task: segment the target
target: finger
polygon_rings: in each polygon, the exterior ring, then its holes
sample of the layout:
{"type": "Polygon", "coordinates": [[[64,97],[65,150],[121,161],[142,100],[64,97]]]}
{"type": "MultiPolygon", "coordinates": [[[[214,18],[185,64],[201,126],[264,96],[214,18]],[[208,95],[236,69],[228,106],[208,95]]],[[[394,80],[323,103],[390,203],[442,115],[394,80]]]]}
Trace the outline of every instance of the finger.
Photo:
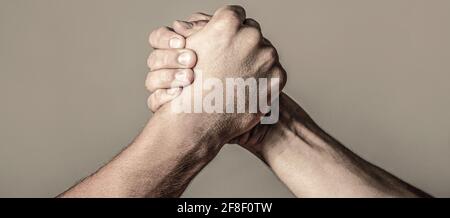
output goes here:
{"type": "Polygon", "coordinates": [[[164,68],[172,69],[181,68],[191,68],[195,65],[196,61],[196,57],[195,53],[191,50],[187,49],[168,49],[166,50],[160,49],[153,51],[150,55],[147,61],[148,67],[153,71],[158,70],[164,68]]]}
{"type": "Polygon", "coordinates": [[[257,138],[257,134],[260,130],[259,131],[260,127],[261,129],[260,124],[259,124],[254,127],[253,128],[250,132],[250,133],[249,137],[247,141],[247,145],[253,145],[252,142],[253,144],[256,140],[255,139],[256,136],[257,138]]]}
{"type": "Polygon", "coordinates": [[[159,89],[166,89],[180,87],[184,87],[191,84],[194,79],[194,74],[192,69],[161,69],[148,73],[145,83],[147,89],[151,92],[153,92],[159,89]]]}
{"type": "Polygon", "coordinates": [[[175,32],[186,38],[197,32],[203,28],[208,22],[207,20],[191,21],[193,22],[180,21],[176,20],[178,21],[174,21],[173,26],[173,30],[174,28],[175,32]]]}
{"type": "Polygon", "coordinates": [[[273,46],[273,45],[270,40],[266,39],[268,38],[263,37],[263,44],[267,46],[273,46]]]}
{"type": "Polygon", "coordinates": [[[198,12],[193,14],[188,17],[187,21],[192,22],[192,21],[207,20],[207,21],[211,19],[212,16],[201,12],[198,12]]]}
{"type": "Polygon", "coordinates": [[[148,105],[149,109],[153,112],[155,112],[163,105],[168,102],[172,100],[181,94],[182,89],[180,88],[174,88],[170,89],[159,89],[152,93],[148,99],[148,105]]]}
{"type": "Polygon", "coordinates": [[[259,23],[255,20],[251,18],[247,18],[244,22],[244,24],[258,29],[260,31],[261,31],[261,27],[259,23]]]}
{"type": "Polygon", "coordinates": [[[240,136],[236,137],[229,141],[228,144],[237,144],[238,142],[239,137],[240,136]]]}
{"type": "Polygon", "coordinates": [[[279,95],[279,94],[284,87],[286,83],[287,79],[287,75],[286,72],[282,66],[278,63],[273,66],[269,71],[270,76],[267,93],[269,94],[269,102],[271,102],[280,96],[279,95]]]}
{"type": "Polygon", "coordinates": [[[286,84],[287,80],[287,74],[285,70],[282,65],[278,63],[275,67],[273,71],[272,70],[272,74],[275,78],[279,78],[280,80],[280,85],[279,83],[280,89],[280,90],[283,89],[286,84]]]}
{"type": "Polygon", "coordinates": [[[255,128],[256,128],[254,132],[252,134],[248,142],[249,145],[256,145],[261,142],[264,137],[265,134],[269,127],[269,125],[258,124],[255,128]]]}
{"type": "Polygon", "coordinates": [[[242,27],[239,30],[242,36],[243,35],[248,41],[249,42],[245,45],[252,46],[261,46],[263,37],[261,31],[257,28],[250,26],[244,26],[242,27]]]}
{"type": "Polygon", "coordinates": [[[246,144],[248,140],[250,135],[250,131],[247,131],[247,132],[240,136],[238,140],[238,144],[240,145],[244,145],[246,144]]]}
{"type": "Polygon", "coordinates": [[[152,32],[149,37],[149,41],[150,45],[154,48],[162,49],[171,48],[184,48],[185,46],[185,38],[182,36],[178,34],[171,29],[167,27],[160,27],[152,32]]]}
{"type": "Polygon", "coordinates": [[[242,25],[246,17],[246,13],[244,8],[240,6],[234,5],[230,5],[232,6],[226,6],[219,9],[215,12],[213,17],[211,19],[210,23],[214,24],[221,23],[227,26],[229,26],[233,28],[237,28],[241,25],[242,25]]]}

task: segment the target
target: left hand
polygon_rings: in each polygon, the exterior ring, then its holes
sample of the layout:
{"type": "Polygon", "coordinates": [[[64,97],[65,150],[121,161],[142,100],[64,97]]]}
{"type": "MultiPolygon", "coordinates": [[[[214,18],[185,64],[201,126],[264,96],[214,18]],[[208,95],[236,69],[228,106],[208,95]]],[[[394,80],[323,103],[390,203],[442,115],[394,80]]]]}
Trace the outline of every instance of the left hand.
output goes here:
{"type": "Polygon", "coordinates": [[[154,51],[149,55],[152,60],[152,70],[148,74],[145,82],[146,88],[152,93],[148,99],[148,106],[152,112],[156,112],[161,106],[179,96],[183,87],[190,85],[194,80],[194,73],[192,69],[195,66],[197,58],[195,51],[189,49],[185,49],[185,38],[191,35],[199,30],[211,19],[210,15],[199,13],[195,13],[188,18],[188,22],[178,21],[174,21],[174,27],[178,30],[175,32],[172,28],[166,27],[161,27],[153,31],[150,35],[149,42],[154,51]],[[186,64],[181,64],[179,59],[183,60],[186,59],[186,64]],[[185,58],[180,58],[181,54],[185,54],[185,58]]]}
{"type": "MultiPolygon", "coordinates": [[[[158,55],[160,60],[165,56],[169,56],[169,51],[164,49],[170,49],[170,43],[166,43],[171,38],[182,38],[183,40],[203,28],[211,18],[211,15],[200,13],[195,13],[188,18],[188,22],[180,21],[175,21],[173,25],[174,29],[166,28],[161,28],[150,35],[150,42],[165,42],[158,45],[151,43],[152,47],[160,51],[155,52],[151,55],[158,55]],[[162,30],[165,32],[163,33],[157,33],[162,30]]],[[[176,77],[167,77],[161,74],[165,71],[151,71],[147,77],[146,84],[149,91],[153,92],[149,98],[149,107],[154,113],[163,105],[179,96],[182,88],[173,88],[171,85],[172,81],[175,81],[176,77]]],[[[262,149],[264,144],[267,144],[268,140],[264,140],[265,137],[274,139],[280,137],[275,135],[272,138],[270,133],[280,132],[281,125],[266,125],[258,124],[257,126],[230,141],[229,143],[236,143],[244,147],[262,159],[263,159],[262,149]]],[[[189,84],[185,85],[186,86],[193,82],[193,74],[189,74],[189,84]]],[[[183,51],[183,47],[177,48],[179,54],[183,51]]],[[[177,63],[166,63],[170,66],[175,66],[177,63]]],[[[282,99],[289,98],[282,93],[282,99]]],[[[184,69],[176,69],[179,70],[186,70],[184,69]]],[[[196,60],[196,57],[192,59],[196,60]]]]}
{"type": "Polygon", "coordinates": [[[181,88],[191,84],[194,78],[194,74],[192,68],[196,62],[196,55],[194,51],[184,48],[185,44],[185,38],[182,36],[176,33],[169,27],[161,27],[151,33],[149,39],[149,43],[155,49],[150,55],[148,63],[151,69],[146,78],[145,85],[152,94],[148,99],[148,107],[154,112],[162,105],[170,101],[176,97],[181,93],[181,88]]]}

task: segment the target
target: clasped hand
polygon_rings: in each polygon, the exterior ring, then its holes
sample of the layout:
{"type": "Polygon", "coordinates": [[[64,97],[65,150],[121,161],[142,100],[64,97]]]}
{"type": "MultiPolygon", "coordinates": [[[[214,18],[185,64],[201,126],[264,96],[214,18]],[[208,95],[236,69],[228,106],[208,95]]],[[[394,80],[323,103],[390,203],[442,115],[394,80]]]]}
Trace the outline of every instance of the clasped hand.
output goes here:
{"type": "MultiPolygon", "coordinates": [[[[154,113],[169,112],[169,106],[175,98],[183,98],[183,92],[190,92],[182,88],[187,86],[195,87],[200,85],[199,79],[195,79],[198,72],[202,72],[202,79],[215,78],[221,80],[228,78],[277,78],[280,82],[272,85],[283,87],[286,81],[286,73],[279,63],[277,51],[269,41],[262,36],[261,27],[255,20],[246,17],[245,10],[239,6],[226,6],[216,11],[213,16],[200,13],[193,14],[187,21],[175,21],[172,27],[162,27],[152,32],[149,38],[150,45],[155,49],[148,58],[148,65],[151,70],[148,74],[146,81],[146,87],[152,93],[148,100],[149,107],[154,113]]],[[[190,116],[196,116],[200,125],[210,127],[210,131],[204,134],[220,136],[221,145],[243,134],[242,139],[249,138],[250,131],[260,120],[262,113],[206,113],[201,114],[190,114],[190,116]]],[[[266,131],[256,131],[259,133],[253,135],[252,141],[260,141],[266,131]]],[[[278,96],[270,96],[274,99],[278,96]]]]}

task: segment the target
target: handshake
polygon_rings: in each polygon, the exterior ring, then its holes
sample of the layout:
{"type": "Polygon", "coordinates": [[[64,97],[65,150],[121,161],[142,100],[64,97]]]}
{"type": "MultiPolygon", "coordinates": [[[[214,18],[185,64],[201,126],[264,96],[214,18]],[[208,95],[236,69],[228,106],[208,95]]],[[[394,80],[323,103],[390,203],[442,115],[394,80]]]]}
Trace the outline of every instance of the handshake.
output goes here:
{"type": "Polygon", "coordinates": [[[286,83],[286,72],[280,64],[276,48],[262,35],[260,23],[248,17],[241,6],[224,6],[211,15],[196,12],[186,21],[175,21],[172,27],[162,27],[150,33],[149,42],[154,49],[147,61],[151,70],[146,79],[145,85],[151,93],[147,103],[154,114],[138,137],[125,149],[111,161],[95,173],[60,195],[60,197],[179,197],[191,181],[218,153],[226,143],[236,143],[248,150],[268,165],[284,184],[298,197],[425,197],[429,195],[359,157],[320,128],[297,103],[281,91],[286,83]]]}
{"type": "MultiPolygon", "coordinates": [[[[280,64],[276,50],[267,39],[262,36],[260,25],[253,19],[246,18],[246,12],[242,7],[231,6],[220,9],[212,16],[201,13],[193,14],[187,21],[174,21],[173,28],[163,27],[151,32],[149,39],[150,45],[155,49],[148,59],[148,65],[151,70],[146,79],[146,87],[152,93],[148,99],[149,107],[157,117],[159,113],[181,112],[192,120],[188,125],[203,132],[201,137],[214,138],[210,145],[206,149],[219,149],[224,144],[233,140],[243,145],[248,144],[255,145],[262,140],[268,129],[261,125],[254,127],[261,121],[265,125],[264,113],[268,113],[270,104],[278,101],[278,90],[286,84],[286,73],[280,64]]],[[[275,123],[278,119],[278,110],[271,112],[271,123],[275,123]]],[[[278,108],[278,103],[273,107],[278,108]]],[[[174,123],[179,121],[174,119],[174,123]]]]}

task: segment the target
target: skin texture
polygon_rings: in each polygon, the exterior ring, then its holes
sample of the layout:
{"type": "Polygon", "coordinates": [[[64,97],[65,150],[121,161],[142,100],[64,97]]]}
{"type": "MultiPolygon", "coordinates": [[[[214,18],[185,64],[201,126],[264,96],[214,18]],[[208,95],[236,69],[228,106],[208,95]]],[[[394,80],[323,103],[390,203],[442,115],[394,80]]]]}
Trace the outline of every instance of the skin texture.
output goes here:
{"type": "MultiPolygon", "coordinates": [[[[279,64],[277,53],[274,47],[264,41],[260,29],[252,25],[251,21],[246,20],[244,8],[239,7],[232,7],[231,11],[229,7],[220,8],[204,27],[193,33],[186,38],[186,48],[196,51],[198,61],[193,69],[194,72],[201,72],[203,79],[213,78],[224,81],[227,78],[246,78],[250,77],[261,78],[280,78],[282,84],[276,84],[283,87],[285,83],[285,73],[279,64]],[[213,39],[214,43],[209,43],[213,39]]],[[[216,113],[208,114],[202,113],[200,117],[207,117],[204,122],[213,131],[212,135],[220,133],[224,143],[250,129],[260,121],[261,114],[241,113],[228,113],[219,115],[216,113]]],[[[197,90],[201,83],[196,79],[190,87],[197,90]]],[[[183,91],[178,98],[187,98],[188,91],[183,91]]],[[[191,116],[197,116],[197,114],[191,114],[191,116]]],[[[168,108],[169,105],[162,106],[168,108]]]]}
{"type": "Polygon", "coordinates": [[[263,160],[298,197],[390,197],[394,196],[413,197],[428,195],[360,158],[326,133],[312,121],[303,109],[285,94],[280,94],[280,121],[273,125],[257,125],[261,114],[195,114],[173,113],[169,108],[177,99],[186,98],[189,88],[199,85],[195,73],[201,70],[207,78],[248,77],[281,77],[281,88],[285,82],[285,73],[278,61],[275,49],[261,34],[259,25],[256,21],[246,18],[243,8],[235,6],[228,6],[220,9],[212,16],[198,13],[190,17],[187,22],[175,22],[173,30],[167,27],[161,28],[151,34],[149,41],[156,50],[149,56],[148,63],[151,70],[146,81],[146,86],[152,93],[149,98],[149,106],[155,113],[136,139],[111,161],[96,172],[62,194],[58,197],[179,197],[196,174],[214,158],[225,143],[231,141],[236,141],[263,160]]]}
{"type": "MultiPolygon", "coordinates": [[[[319,127],[299,105],[285,94],[281,92],[280,99],[280,121],[273,125],[263,125],[259,124],[248,131],[230,141],[239,144],[254,154],[267,164],[274,172],[290,189],[297,197],[431,197],[429,195],[359,157],[319,127]]],[[[174,31],[168,30],[172,34],[180,34],[180,36],[189,38],[204,27],[211,17],[205,14],[194,14],[188,19],[189,23],[178,21],[174,23],[174,31]]],[[[150,97],[152,101],[150,108],[154,111],[178,96],[176,94],[170,96],[162,94],[157,97],[154,92],[150,97]]],[[[260,28],[256,21],[252,21],[259,30],[260,28]]],[[[171,89],[170,85],[163,88],[171,89]]],[[[151,83],[160,83],[156,80],[151,83]]],[[[149,87],[150,91],[155,89],[149,87]]]]}
{"type": "Polygon", "coordinates": [[[238,142],[268,164],[275,173],[297,197],[429,197],[429,195],[406,183],[378,167],[362,159],[320,128],[299,105],[285,94],[280,95],[280,121],[275,125],[268,127],[257,126],[254,130],[250,131],[248,139],[243,138],[238,142]],[[258,132],[265,132],[261,138],[253,136],[259,136],[258,132]]]}
{"type": "MultiPolygon", "coordinates": [[[[238,113],[230,114],[223,114],[215,113],[211,114],[201,113],[196,114],[174,113],[169,106],[175,101],[171,101],[164,105],[154,114],[138,137],[126,148],[110,162],[96,172],[62,194],[58,197],[177,197],[181,195],[191,180],[219,151],[226,142],[252,128],[258,123],[261,114],[238,113]]],[[[158,72],[160,76],[147,78],[163,78],[167,81],[176,78],[176,73],[170,69],[181,69],[192,76],[192,71],[186,69],[193,67],[193,71],[203,71],[205,78],[252,77],[279,77],[283,87],[285,81],[285,73],[279,65],[275,49],[269,44],[265,43],[258,28],[246,23],[244,8],[237,6],[227,6],[218,9],[209,22],[200,30],[185,40],[175,34],[167,32],[168,28],[162,28],[151,34],[149,42],[153,47],[169,49],[158,49],[151,54],[147,61],[152,73],[158,72]],[[182,42],[172,42],[173,37],[182,42]],[[187,49],[175,49],[185,45],[187,49]],[[197,53],[195,57],[193,50],[197,53]]],[[[153,99],[160,99],[165,95],[179,95],[178,98],[186,97],[187,90],[179,88],[193,81],[186,75],[187,80],[177,85],[171,85],[168,90],[156,91],[149,97],[150,105],[153,99]]],[[[154,88],[154,83],[148,79],[146,85],[150,90],[159,90],[162,86],[154,88]]],[[[196,86],[199,81],[195,80],[189,87],[196,86]]]]}

